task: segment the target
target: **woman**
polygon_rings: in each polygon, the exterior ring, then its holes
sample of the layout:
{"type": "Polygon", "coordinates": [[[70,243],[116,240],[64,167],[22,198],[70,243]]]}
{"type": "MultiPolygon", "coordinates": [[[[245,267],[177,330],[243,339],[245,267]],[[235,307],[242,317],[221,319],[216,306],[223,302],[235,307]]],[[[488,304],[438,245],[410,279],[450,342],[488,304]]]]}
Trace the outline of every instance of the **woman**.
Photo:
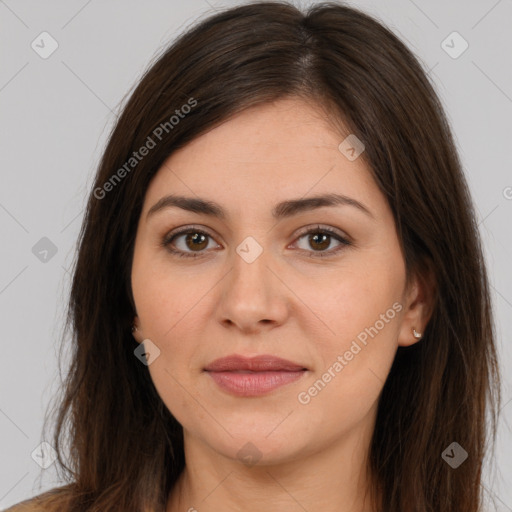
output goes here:
{"type": "Polygon", "coordinates": [[[54,442],[68,483],[11,510],[127,511],[230,510],[416,511],[473,512],[481,510],[481,470],[486,448],[485,412],[489,406],[495,422],[500,398],[489,287],[471,199],[442,106],[418,61],[388,29],[364,13],[338,3],[314,5],[305,15],[290,4],[261,2],[230,9],[206,19],[178,39],[149,69],[128,101],[112,133],[97,174],[82,229],[69,306],[75,353],[59,407],[54,442]],[[65,461],[62,444],[68,431],[71,451],[65,461]]]}

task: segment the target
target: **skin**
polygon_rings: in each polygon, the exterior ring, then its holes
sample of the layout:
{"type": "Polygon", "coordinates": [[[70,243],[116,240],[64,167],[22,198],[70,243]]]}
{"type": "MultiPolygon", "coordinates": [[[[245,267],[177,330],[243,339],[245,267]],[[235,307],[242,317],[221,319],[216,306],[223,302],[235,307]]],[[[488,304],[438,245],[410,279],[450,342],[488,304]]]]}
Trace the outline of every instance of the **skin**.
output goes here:
{"type": "Polygon", "coordinates": [[[167,511],[258,511],[268,509],[284,511],[314,510],[356,512],[373,510],[375,505],[363,497],[370,480],[365,471],[379,397],[398,347],[416,344],[412,329],[422,332],[429,319],[428,290],[416,277],[406,289],[405,265],[390,208],[361,157],[351,162],[337,147],[344,138],[317,104],[293,97],[247,109],[173,153],[155,175],[147,191],[137,231],[132,272],[132,286],[137,312],[135,337],[139,343],[148,338],[160,349],[160,354],[148,367],[157,392],[184,429],[186,467],[168,501],[167,511]],[[303,378],[259,397],[235,397],[221,390],[202,369],[214,359],[236,353],[248,356],[271,354],[297,362],[308,368],[303,378]],[[403,307],[362,348],[307,404],[299,403],[298,394],[308,390],[366,328],[372,326],[397,302],[403,307]],[[349,205],[313,209],[276,221],[270,213],[277,202],[335,192],[363,202],[374,218],[349,205]],[[224,220],[171,207],[146,218],[148,211],[161,197],[171,193],[215,201],[227,212],[224,220]],[[178,257],[160,243],[173,230],[191,224],[210,234],[198,250],[183,234],[172,241],[173,247],[199,257],[178,257]],[[319,243],[299,231],[319,226],[332,228],[353,243],[343,247],[335,237],[319,243]],[[235,250],[250,235],[264,250],[254,262],[248,263],[235,250]],[[260,457],[254,465],[244,463],[238,453],[250,441],[260,457]],[[315,257],[321,251],[332,255],[315,257]]]}

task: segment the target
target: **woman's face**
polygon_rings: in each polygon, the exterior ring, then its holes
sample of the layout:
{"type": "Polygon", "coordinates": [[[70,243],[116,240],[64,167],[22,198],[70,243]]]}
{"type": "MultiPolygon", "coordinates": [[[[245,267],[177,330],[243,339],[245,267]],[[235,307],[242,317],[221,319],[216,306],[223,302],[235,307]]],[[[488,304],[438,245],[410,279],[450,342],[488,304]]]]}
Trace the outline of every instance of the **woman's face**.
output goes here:
{"type": "Polygon", "coordinates": [[[132,272],[132,287],[137,312],[135,337],[151,354],[148,368],[159,395],[184,429],[185,442],[246,463],[273,463],[289,461],[326,450],[352,439],[353,445],[368,444],[374,424],[377,402],[398,346],[415,343],[411,328],[422,331],[421,305],[415,301],[418,288],[405,289],[405,269],[391,210],[375,184],[352,139],[345,141],[326,121],[320,108],[293,97],[247,110],[174,152],[159,170],[147,190],[137,232],[132,272]],[[226,372],[205,371],[214,360],[232,355],[248,357],[263,355],[279,357],[297,364],[299,369],[277,367],[271,372],[248,373],[236,365],[226,372]],[[170,194],[187,198],[178,205],[169,203],[147,215],[154,205],[170,194]],[[336,194],[354,202],[328,204],[312,198],[336,194]],[[173,236],[185,227],[187,233],[173,236]]]}

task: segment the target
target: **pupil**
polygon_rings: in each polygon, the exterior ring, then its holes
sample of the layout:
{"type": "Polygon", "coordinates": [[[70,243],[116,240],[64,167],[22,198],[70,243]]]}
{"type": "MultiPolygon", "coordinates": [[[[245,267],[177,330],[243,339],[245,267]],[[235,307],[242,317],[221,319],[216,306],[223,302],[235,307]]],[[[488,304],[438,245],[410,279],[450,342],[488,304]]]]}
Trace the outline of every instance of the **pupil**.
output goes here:
{"type": "Polygon", "coordinates": [[[325,249],[329,244],[327,240],[327,244],[325,243],[329,236],[329,235],[324,234],[320,235],[318,234],[314,234],[316,235],[312,235],[312,237],[314,241],[313,243],[322,245],[322,247],[320,248],[325,249]],[[320,237],[324,240],[319,242],[318,243],[318,238],[320,237]]]}
{"type": "Polygon", "coordinates": [[[200,245],[203,244],[206,238],[205,235],[198,233],[194,233],[193,235],[189,235],[187,239],[189,242],[192,238],[193,245],[194,247],[199,248],[201,249],[200,245]]]}

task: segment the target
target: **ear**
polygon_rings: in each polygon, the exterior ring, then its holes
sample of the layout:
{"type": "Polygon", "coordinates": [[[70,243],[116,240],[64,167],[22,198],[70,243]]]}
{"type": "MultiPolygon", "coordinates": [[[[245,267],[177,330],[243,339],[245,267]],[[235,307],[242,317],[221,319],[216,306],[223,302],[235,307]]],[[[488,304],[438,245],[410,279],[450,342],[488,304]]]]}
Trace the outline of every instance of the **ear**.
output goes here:
{"type": "Polygon", "coordinates": [[[415,344],[423,338],[425,330],[433,312],[436,300],[437,287],[436,283],[435,274],[430,265],[423,265],[421,269],[415,272],[412,278],[409,286],[405,293],[404,310],[403,316],[398,338],[398,345],[405,347],[415,344]],[[413,328],[423,336],[416,338],[413,333],[413,328]]]}
{"type": "Polygon", "coordinates": [[[135,339],[138,343],[143,343],[141,342],[145,339],[144,338],[142,334],[139,320],[138,316],[135,316],[132,326],[136,328],[136,330],[132,330],[132,334],[135,339]]]}

